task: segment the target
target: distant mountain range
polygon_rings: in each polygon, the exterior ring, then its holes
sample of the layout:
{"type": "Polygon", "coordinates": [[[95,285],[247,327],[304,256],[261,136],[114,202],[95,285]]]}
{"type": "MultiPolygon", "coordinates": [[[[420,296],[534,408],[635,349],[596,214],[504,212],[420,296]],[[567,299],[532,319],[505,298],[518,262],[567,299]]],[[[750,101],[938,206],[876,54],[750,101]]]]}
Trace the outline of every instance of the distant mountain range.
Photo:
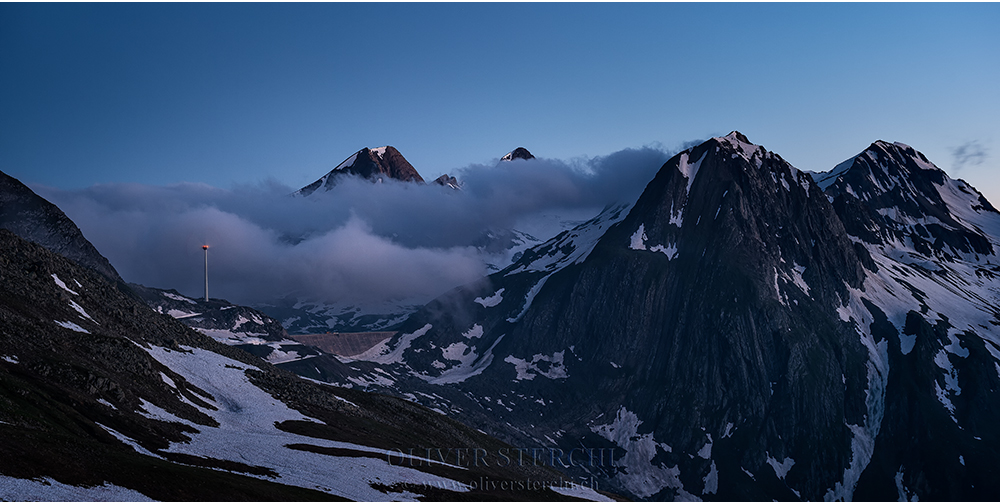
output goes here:
{"type": "MultiPolygon", "coordinates": [[[[377,306],[361,305],[351,301],[333,303],[312,299],[300,299],[292,296],[259,306],[260,310],[281,321],[291,334],[305,334],[329,331],[380,331],[394,329],[407,317],[420,307],[407,301],[383,303],[377,306]]],[[[387,146],[373,149],[362,148],[318,180],[296,191],[295,195],[319,197],[345,177],[357,177],[376,183],[392,180],[407,183],[424,184],[424,179],[395,147],[387,146]]],[[[499,271],[527,248],[542,242],[538,238],[515,229],[485,229],[479,237],[468,244],[478,249],[492,259],[485,265],[492,271],[499,271]]],[[[501,163],[517,160],[536,159],[525,147],[519,147],[499,158],[501,163]]],[[[461,190],[461,182],[453,176],[445,174],[434,180],[436,184],[456,190],[461,190]]],[[[291,236],[290,241],[295,243],[298,239],[291,236]]]]}
{"type": "MultiPolygon", "coordinates": [[[[424,180],[417,171],[395,147],[385,146],[373,149],[363,148],[346,159],[336,167],[318,180],[296,191],[297,195],[307,196],[321,189],[328,192],[343,176],[354,176],[363,178],[377,183],[389,179],[405,182],[424,183],[424,180]]],[[[501,157],[501,162],[516,160],[530,160],[535,158],[525,147],[519,147],[501,157]]],[[[460,189],[461,183],[453,176],[445,174],[434,180],[434,183],[454,189],[460,189]]]]}

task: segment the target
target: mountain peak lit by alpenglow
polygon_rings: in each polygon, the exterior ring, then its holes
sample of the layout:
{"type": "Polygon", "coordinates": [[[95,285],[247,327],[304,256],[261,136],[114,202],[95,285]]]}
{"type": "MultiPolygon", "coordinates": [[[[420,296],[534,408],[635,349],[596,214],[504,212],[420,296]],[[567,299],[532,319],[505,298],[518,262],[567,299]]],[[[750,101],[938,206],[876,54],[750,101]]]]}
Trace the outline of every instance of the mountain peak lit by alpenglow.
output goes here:
{"type": "Polygon", "coordinates": [[[398,150],[391,146],[385,146],[373,149],[364,148],[352,155],[318,180],[296,191],[297,195],[308,196],[319,189],[329,190],[337,183],[340,177],[352,175],[375,182],[381,182],[388,178],[406,182],[424,183],[424,180],[409,162],[402,155],[398,150]]]}

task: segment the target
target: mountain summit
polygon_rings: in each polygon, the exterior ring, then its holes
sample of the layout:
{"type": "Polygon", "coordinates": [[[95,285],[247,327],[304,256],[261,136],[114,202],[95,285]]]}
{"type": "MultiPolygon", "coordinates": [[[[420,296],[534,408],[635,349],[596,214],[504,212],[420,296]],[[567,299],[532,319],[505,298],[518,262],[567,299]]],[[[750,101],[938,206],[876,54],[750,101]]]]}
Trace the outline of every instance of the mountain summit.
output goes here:
{"type": "Polygon", "coordinates": [[[333,187],[341,176],[348,175],[358,176],[376,182],[380,182],[387,178],[408,182],[424,183],[423,179],[416,170],[402,155],[397,149],[391,146],[385,146],[373,149],[363,148],[351,156],[318,180],[300,189],[296,194],[307,196],[320,188],[327,190],[333,187]]]}
{"type": "Polygon", "coordinates": [[[996,222],[1000,214],[979,192],[963,181],[950,179],[945,172],[934,165],[921,153],[906,144],[877,141],[861,153],[828,172],[812,175],[832,199],[850,233],[876,246],[911,240],[915,250],[928,256],[947,260],[967,254],[988,256],[997,253],[989,237],[1000,235],[996,222]]]}
{"type": "Polygon", "coordinates": [[[525,148],[523,147],[519,147],[508,153],[501,158],[501,161],[511,161],[517,159],[528,160],[536,158],[525,148]]]}

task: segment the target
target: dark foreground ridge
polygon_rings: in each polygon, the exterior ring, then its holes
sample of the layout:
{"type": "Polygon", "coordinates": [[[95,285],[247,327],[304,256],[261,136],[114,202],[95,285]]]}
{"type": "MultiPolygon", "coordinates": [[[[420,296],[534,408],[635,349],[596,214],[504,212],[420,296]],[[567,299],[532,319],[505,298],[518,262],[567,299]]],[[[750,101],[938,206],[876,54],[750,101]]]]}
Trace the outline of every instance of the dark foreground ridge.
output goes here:
{"type": "Polygon", "coordinates": [[[433,499],[516,500],[564,498],[548,488],[495,491],[469,486],[471,481],[556,481],[562,476],[548,467],[527,465],[450,467],[439,463],[413,464],[409,458],[388,459],[387,453],[423,452],[429,449],[463,447],[495,453],[512,448],[416,404],[390,397],[314,384],[274,367],[244,351],[212,340],[166,315],[159,314],[100,275],[4,230],[0,230],[0,440],[0,475],[22,479],[41,478],[76,487],[109,486],[127,500],[143,496],[158,500],[324,500],[341,497],[364,501],[422,496],[433,499]]]}

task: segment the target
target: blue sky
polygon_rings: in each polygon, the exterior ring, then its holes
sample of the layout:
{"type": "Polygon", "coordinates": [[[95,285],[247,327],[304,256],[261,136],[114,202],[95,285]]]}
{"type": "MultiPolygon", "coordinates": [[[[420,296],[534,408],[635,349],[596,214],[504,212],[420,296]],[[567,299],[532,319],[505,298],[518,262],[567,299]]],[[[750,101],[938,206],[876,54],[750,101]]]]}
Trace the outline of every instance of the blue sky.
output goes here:
{"type": "Polygon", "coordinates": [[[1000,4],[741,4],[711,3],[491,4],[0,4],[0,169],[26,182],[66,189],[125,182],[159,185],[193,181],[223,188],[271,179],[296,189],[316,179],[359,148],[395,145],[426,178],[496,158],[522,144],[541,157],[564,159],[605,155],[626,148],[658,145],[668,151],[688,141],[738,130],[803,169],[826,170],[878,139],[910,143],[953,176],[963,177],[1000,205],[1000,94],[1000,4]]]}

